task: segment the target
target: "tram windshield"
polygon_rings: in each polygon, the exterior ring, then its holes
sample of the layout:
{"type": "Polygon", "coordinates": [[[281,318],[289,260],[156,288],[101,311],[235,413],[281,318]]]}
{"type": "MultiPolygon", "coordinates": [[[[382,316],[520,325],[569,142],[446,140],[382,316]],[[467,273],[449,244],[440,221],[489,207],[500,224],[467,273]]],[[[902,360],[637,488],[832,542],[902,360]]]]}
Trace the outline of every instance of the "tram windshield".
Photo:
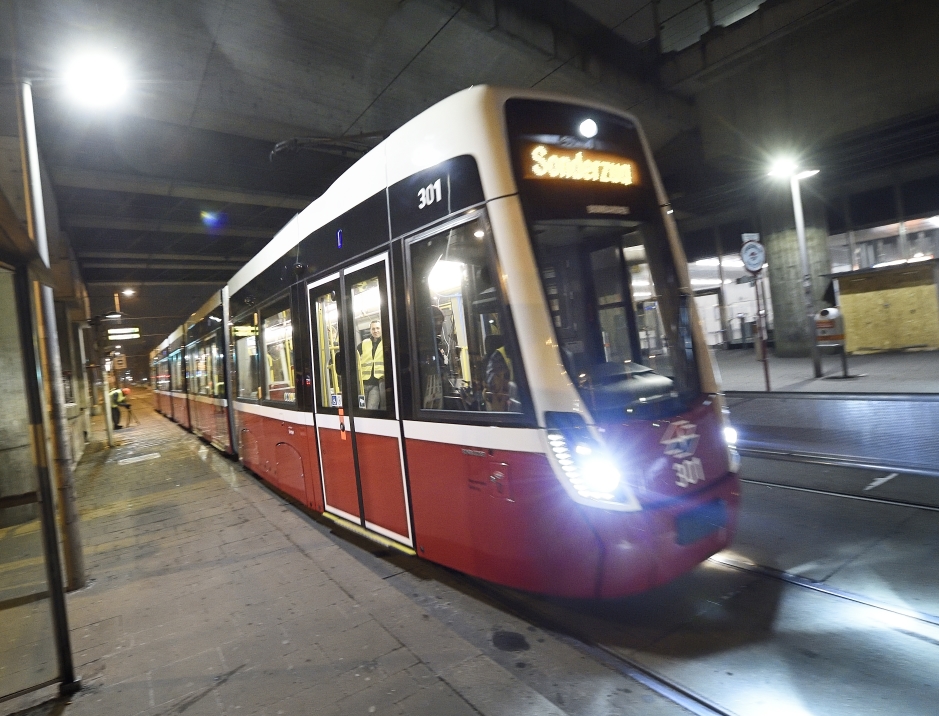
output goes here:
{"type": "Polygon", "coordinates": [[[565,367],[595,418],[654,417],[677,413],[701,392],[691,336],[690,299],[679,291],[677,271],[637,128],[623,117],[571,105],[529,100],[511,100],[506,107],[516,178],[544,290],[565,367]]]}

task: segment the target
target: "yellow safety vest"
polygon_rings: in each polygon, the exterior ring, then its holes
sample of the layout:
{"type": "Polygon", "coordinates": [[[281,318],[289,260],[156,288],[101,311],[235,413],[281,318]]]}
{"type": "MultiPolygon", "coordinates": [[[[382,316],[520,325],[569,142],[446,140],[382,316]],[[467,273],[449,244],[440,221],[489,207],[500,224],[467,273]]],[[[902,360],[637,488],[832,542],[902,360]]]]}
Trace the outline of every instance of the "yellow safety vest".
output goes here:
{"type": "Polygon", "coordinates": [[[497,353],[498,352],[502,355],[505,361],[509,371],[509,380],[514,382],[514,372],[511,360],[505,347],[504,346],[497,349],[497,353]]]}
{"type": "Polygon", "coordinates": [[[358,352],[359,384],[360,390],[360,394],[364,394],[364,386],[365,382],[373,378],[381,381],[384,377],[384,364],[383,343],[380,339],[377,344],[374,344],[371,338],[367,338],[360,346],[358,352]]]}

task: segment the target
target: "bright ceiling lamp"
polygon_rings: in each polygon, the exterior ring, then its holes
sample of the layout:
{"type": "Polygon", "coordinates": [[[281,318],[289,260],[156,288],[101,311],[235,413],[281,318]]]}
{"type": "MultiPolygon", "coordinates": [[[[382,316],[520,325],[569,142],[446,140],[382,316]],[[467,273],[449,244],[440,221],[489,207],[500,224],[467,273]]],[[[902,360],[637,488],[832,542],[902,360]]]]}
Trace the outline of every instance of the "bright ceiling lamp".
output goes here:
{"type": "Polygon", "coordinates": [[[65,83],[69,93],[75,101],[87,107],[99,109],[113,106],[119,102],[127,92],[129,83],[124,65],[113,55],[97,52],[77,56],[69,66],[64,77],[65,83]]]}
{"type": "Polygon", "coordinates": [[[441,258],[436,263],[429,274],[427,279],[430,290],[435,294],[439,296],[452,294],[456,292],[461,288],[463,280],[463,264],[459,262],[448,261],[441,258]]]}

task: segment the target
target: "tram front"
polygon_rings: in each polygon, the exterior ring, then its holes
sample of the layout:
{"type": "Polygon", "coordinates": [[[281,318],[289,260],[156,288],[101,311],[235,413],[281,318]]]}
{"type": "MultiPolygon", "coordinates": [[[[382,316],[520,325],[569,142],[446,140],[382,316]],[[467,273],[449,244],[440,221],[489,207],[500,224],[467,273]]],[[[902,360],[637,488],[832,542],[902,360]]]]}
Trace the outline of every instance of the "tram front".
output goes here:
{"type": "Polygon", "coordinates": [[[552,467],[572,498],[589,507],[587,517],[604,546],[597,596],[621,596],[666,582],[728,545],[735,529],[739,489],[736,452],[729,442],[709,358],[695,315],[685,259],[652,170],[651,159],[634,121],[617,114],[565,103],[511,98],[505,107],[513,169],[561,364],[577,395],[566,410],[562,400],[545,398],[543,416],[552,467]]]}

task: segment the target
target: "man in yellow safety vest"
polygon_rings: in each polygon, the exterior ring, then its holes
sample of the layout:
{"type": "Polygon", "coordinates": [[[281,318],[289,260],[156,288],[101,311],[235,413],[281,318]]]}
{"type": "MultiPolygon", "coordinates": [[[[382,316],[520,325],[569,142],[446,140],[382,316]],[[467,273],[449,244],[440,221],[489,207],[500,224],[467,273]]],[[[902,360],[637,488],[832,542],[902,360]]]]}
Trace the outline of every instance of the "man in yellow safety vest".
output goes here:
{"type": "Polygon", "coordinates": [[[359,394],[359,407],[371,410],[382,410],[386,409],[384,358],[381,325],[380,321],[374,319],[369,326],[370,337],[362,342],[357,350],[359,394]]]}

